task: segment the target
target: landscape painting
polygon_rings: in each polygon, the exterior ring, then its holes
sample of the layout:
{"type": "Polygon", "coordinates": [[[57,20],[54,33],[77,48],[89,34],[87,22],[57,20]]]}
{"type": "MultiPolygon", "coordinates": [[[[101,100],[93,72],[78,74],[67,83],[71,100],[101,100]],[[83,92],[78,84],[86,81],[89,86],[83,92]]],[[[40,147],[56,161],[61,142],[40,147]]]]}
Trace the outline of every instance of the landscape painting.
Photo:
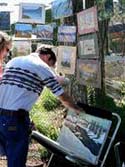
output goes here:
{"type": "Polygon", "coordinates": [[[101,86],[101,79],[100,64],[99,60],[88,60],[78,59],[77,64],[77,79],[80,84],[94,87],[96,88],[100,88],[101,86]]]}
{"type": "Polygon", "coordinates": [[[19,22],[27,23],[31,23],[35,24],[39,23],[40,24],[45,24],[45,6],[40,4],[30,3],[22,3],[20,4],[19,17],[19,22]]]}
{"type": "Polygon", "coordinates": [[[13,57],[21,56],[25,56],[30,54],[31,52],[31,41],[29,40],[15,40],[14,42],[13,40],[12,53],[13,57]]]}
{"type": "Polygon", "coordinates": [[[97,8],[95,7],[93,7],[82,11],[77,14],[78,28],[78,34],[80,35],[94,32],[98,31],[98,27],[97,12],[97,8]]]}
{"type": "Polygon", "coordinates": [[[44,40],[53,40],[53,27],[50,25],[37,25],[35,29],[33,30],[33,34],[34,34],[38,37],[36,38],[40,38],[44,40]]]}
{"type": "Polygon", "coordinates": [[[94,34],[89,34],[79,37],[78,46],[78,53],[80,58],[98,58],[99,56],[99,52],[98,43],[97,36],[94,32],[94,34]]]}
{"type": "Polygon", "coordinates": [[[74,26],[60,26],[58,29],[58,41],[61,42],[75,42],[76,40],[76,27],[74,26]]]}
{"type": "Polygon", "coordinates": [[[2,11],[0,13],[0,30],[2,30],[9,31],[10,29],[10,12],[2,11]]]}
{"type": "Polygon", "coordinates": [[[73,9],[72,0],[55,0],[57,1],[53,1],[52,4],[52,15],[53,19],[59,19],[63,17],[67,17],[73,15],[73,9]]]}
{"type": "Polygon", "coordinates": [[[82,161],[85,162],[89,162],[89,164],[97,165],[100,157],[101,152],[104,146],[109,131],[112,123],[110,120],[105,119],[91,115],[87,114],[86,113],[81,111],[79,115],[76,114],[73,110],[69,110],[67,115],[64,121],[64,124],[61,130],[61,132],[59,136],[58,141],[60,145],[67,149],[67,151],[75,157],[82,161]]]}
{"type": "Polygon", "coordinates": [[[32,25],[30,24],[16,24],[15,27],[15,37],[29,38],[31,38],[32,32],[32,25]]]}
{"type": "Polygon", "coordinates": [[[68,46],[59,46],[58,49],[57,64],[57,71],[59,72],[63,72],[65,74],[74,74],[75,72],[76,56],[76,47],[68,46]]]}

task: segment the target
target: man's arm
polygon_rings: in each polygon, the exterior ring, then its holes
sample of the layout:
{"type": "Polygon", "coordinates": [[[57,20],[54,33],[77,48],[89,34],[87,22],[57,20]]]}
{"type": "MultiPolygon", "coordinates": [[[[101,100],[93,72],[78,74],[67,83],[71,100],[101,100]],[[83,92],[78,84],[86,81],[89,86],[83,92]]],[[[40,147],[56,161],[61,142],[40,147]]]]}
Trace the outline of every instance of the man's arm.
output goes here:
{"type": "Polygon", "coordinates": [[[72,97],[68,95],[64,92],[62,95],[58,96],[59,99],[65,107],[73,109],[77,114],[79,114],[81,110],[82,109],[78,107],[73,101],[72,97]]]}

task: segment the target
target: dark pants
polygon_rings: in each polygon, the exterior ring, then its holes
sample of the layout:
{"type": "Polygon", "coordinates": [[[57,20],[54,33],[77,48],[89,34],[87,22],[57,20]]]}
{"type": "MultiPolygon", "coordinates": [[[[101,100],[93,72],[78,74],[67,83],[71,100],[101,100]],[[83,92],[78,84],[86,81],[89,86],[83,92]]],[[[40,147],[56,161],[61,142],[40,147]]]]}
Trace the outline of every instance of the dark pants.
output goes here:
{"type": "Polygon", "coordinates": [[[0,115],[0,141],[3,146],[5,150],[6,155],[8,160],[8,167],[25,167],[26,159],[28,150],[29,136],[29,127],[30,123],[29,116],[25,116],[22,118],[15,116],[0,115]]]}

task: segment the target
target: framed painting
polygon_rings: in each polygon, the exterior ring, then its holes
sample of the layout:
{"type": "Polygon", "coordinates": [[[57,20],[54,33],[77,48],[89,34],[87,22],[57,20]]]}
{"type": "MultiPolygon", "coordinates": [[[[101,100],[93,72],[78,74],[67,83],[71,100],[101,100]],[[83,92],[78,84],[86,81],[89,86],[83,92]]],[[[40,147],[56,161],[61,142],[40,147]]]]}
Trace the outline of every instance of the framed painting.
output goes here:
{"type": "Polygon", "coordinates": [[[32,32],[32,25],[30,24],[21,24],[17,23],[15,26],[15,37],[29,38],[31,38],[32,32]]]}
{"type": "Polygon", "coordinates": [[[10,29],[10,12],[2,11],[0,13],[0,30],[2,30],[9,31],[10,29]]]}
{"type": "Polygon", "coordinates": [[[13,40],[12,53],[13,57],[21,56],[25,56],[31,53],[31,41],[29,40],[15,40],[14,42],[13,40]]]}
{"type": "Polygon", "coordinates": [[[21,3],[19,7],[19,22],[37,24],[37,23],[40,24],[45,24],[45,5],[32,3],[21,3]]]}
{"type": "Polygon", "coordinates": [[[99,57],[99,53],[98,42],[97,36],[94,32],[94,34],[91,34],[79,37],[78,42],[78,51],[79,57],[83,59],[85,58],[89,59],[87,58],[97,58],[99,57]]]}
{"type": "Polygon", "coordinates": [[[78,28],[78,34],[80,35],[94,32],[98,31],[98,27],[97,12],[97,8],[96,6],[91,8],[90,8],[82,11],[77,14],[78,28]]]}
{"type": "Polygon", "coordinates": [[[89,164],[97,165],[103,148],[107,139],[108,135],[112,122],[113,121],[103,118],[88,114],[84,112],[80,112],[80,114],[78,115],[72,110],[69,109],[63,125],[61,129],[61,132],[58,138],[58,141],[60,145],[67,149],[68,152],[78,158],[80,160],[84,162],[89,162],[89,164]]]}
{"type": "Polygon", "coordinates": [[[53,19],[59,19],[63,17],[67,17],[73,15],[73,7],[72,0],[58,0],[54,1],[50,4],[52,4],[52,15],[53,19]]]}
{"type": "Polygon", "coordinates": [[[53,27],[50,25],[37,25],[35,29],[33,30],[33,34],[35,34],[37,38],[40,38],[44,40],[53,40],[53,27]]]}
{"type": "Polygon", "coordinates": [[[108,79],[113,80],[111,81],[115,80],[113,81],[119,81],[124,82],[125,80],[125,57],[123,56],[106,56],[105,59],[105,78],[108,79]]]}
{"type": "Polygon", "coordinates": [[[61,42],[76,42],[76,27],[74,26],[60,26],[58,29],[58,41],[61,42]]]}
{"type": "Polygon", "coordinates": [[[100,88],[101,86],[101,77],[100,62],[97,60],[84,60],[78,59],[77,62],[77,80],[78,80],[80,84],[94,87],[96,88],[100,88]]]}
{"type": "Polygon", "coordinates": [[[65,74],[74,74],[75,72],[76,56],[76,47],[68,46],[59,46],[58,49],[57,64],[57,71],[59,72],[63,72],[65,74]]]}

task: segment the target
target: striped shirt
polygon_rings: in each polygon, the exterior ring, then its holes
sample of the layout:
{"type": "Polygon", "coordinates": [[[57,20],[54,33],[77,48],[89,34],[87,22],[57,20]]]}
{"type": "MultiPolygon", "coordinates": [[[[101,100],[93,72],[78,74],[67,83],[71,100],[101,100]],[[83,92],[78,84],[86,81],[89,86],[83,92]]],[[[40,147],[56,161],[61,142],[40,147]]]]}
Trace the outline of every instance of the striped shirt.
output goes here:
{"type": "Polygon", "coordinates": [[[55,75],[52,71],[50,67],[44,62],[42,61],[36,53],[26,56],[18,57],[14,58],[10,61],[7,64],[3,74],[2,80],[0,82],[0,108],[15,110],[17,110],[20,108],[24,109],[28,111],[31,110],[32,106],[36,101],[40,95],[42,91],[45,86],[49,88],[52,92],[53,94],[57,96],[61,95],[64,91],[60,84],[57,81],[55,75]]]}

